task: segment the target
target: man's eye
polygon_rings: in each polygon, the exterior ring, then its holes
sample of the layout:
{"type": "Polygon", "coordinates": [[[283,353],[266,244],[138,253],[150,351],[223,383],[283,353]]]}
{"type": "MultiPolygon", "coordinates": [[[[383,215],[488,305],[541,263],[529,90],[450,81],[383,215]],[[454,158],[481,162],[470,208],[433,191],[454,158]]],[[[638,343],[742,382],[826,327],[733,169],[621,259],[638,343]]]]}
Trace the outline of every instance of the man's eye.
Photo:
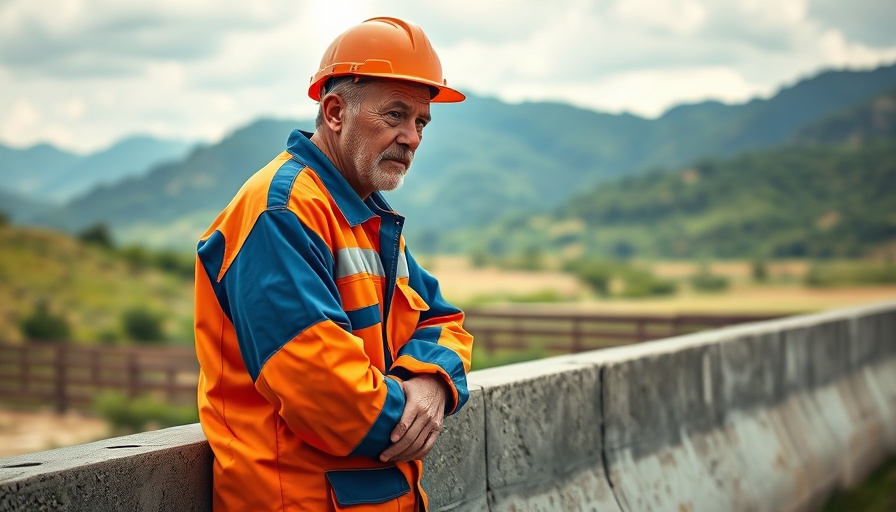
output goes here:
{"type": "Polygon", "coordinates": [[[394,119],[399,119],[401,118],[401,114],[399,112],[395,111],[394,111],[387,112],[387,116],[394,119]]]}

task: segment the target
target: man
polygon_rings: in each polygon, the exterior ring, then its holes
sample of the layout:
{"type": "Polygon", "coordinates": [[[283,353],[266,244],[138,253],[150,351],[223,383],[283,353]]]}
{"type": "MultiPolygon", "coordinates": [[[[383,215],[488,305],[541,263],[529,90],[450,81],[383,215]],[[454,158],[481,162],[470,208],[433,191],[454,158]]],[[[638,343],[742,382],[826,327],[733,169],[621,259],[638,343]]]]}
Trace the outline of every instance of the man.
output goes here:
{"type": "Polygon", "coordinates": [[[216,510],[252,511],[267,510],[426,510],[427,498],[420,486],[422,460],[438,438],[444,416],[458,411],[468,399],[466,376],[470,366],[472,338],[462,327],[463,313],[442,298],[437,281],[417,264],[400,235],[404,218],[392,211],[379,191],[397,188],[406,174],[430,116],[430,102],[462,102],[464,95],[446,86],[438,58],[421,28],[394,18],[374,18],[346,31],[330,45],[310,86],[309,96],[320,103],[315,134],[292,131],[285,151],[250,178],[198,242],[195,327],[197,352],[201,367],[198,395],[201,424],[213,451],[214,506],[216,510]]]}

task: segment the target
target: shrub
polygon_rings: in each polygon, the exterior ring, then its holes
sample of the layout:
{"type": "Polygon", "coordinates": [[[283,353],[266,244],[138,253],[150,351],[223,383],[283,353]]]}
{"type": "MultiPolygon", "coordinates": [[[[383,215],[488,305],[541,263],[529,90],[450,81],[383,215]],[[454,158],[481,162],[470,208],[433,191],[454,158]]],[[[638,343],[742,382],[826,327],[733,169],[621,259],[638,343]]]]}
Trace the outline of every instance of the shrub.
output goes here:
{"type": "Polygon", "coordinates": [[[102,223],[98,223],[78,233],[77,238],[84,243],[110,249],[114,247],[113,239],[106,224],[102,223]]]}
{"type": "Polygon", "coordinates": [[[618,272],[616,264],[602,260],[579,260],[568,263],[564,266],[565,270],[572,272],[580,280],[601,296],[608,296],[610,293],[610,284],[615,274],[618,272]]]}
{"type": "Polygon", "coordinates": [[[128,264],[131,270],[135,272],[146,269],[151,262],[151,257],[148,251],[141,246],[135,245],[131,245],[120,250],[120,254],[128,264]]]}
{"type": "Polygon", "coordinates": [[[760,259],[752,260],[751,267],[751,272],[753,280],[757,282],[765,282],[768,278],[768,271],[767,266],[765,260],[760,259]]]}
{"type": "Polygon", "coordinates": [[[677,292],[677,286],[675,282],[670,280],[658,278],[647,270],[634,268],[628,268],[622,275],[623,287],[619,295],[624,297],[635,298],[672,295],[677,292]]]}
{"type": "Polygon", "coordinates": [[[159,400],[149,395],[144,395],[131,399],[123,392],[110,390],[101,393],[94,399],[94,408],[110,425],[113,431],[118,435],[153,429],[163,428],[191,423],[198,421],[198,412],[194,406],[175,406],[159,400]]]}
{"type": "Polygon", "coordinates": [[[67,320],[64,316],[54,314],[50,311],[46,302],[41,301],[36,304],[33,312],[23,319],[20,326],[23,335],[27,340],[38,341],[65,341],[70,335],[70,327],[67,320]]]}
{"type": "Polygon", "coordinates": [[[122,315],[123,329],[127,337],[132,340],[140,342],[153,343],[163,342],[162,316],[142,308],[137,308],[127,309],[122,315]]]}
{"type": "Polygon", "coordinates": [[[523,252],[515,266],[520,270],[535,271],[539,271],[544,269],[544,258],[542,250],[537,247],[527,247],[523,252]]]}
{"type": "Polygon", "coordinates": [[[729,281],[727,277],[710,274],[707,270],[699,273],[691,278],[691,284],[694,290],[702,292],[720,292],[726,290],[729,286],[729,281]]]}
{"type": "Polygon", "coordinates": [[[187,278],[194,278],[194,261],[192,258],[176,252],[168,250],[163,250],[155,254],[154,262],[156,267],[163,271],[187,278]]]}
{"type": "Polygon", "coordinates": [[[814,262],[810,267],[805,277],[805,283],[812,287],[825,287],[848,286],[875,285],[889,284],[896,283],[896,267],[891,263],[878,263],[863,261],[854,261],[852,262],[831,262],[824,264],[814,262]]]}
{"type": "Polygon", "coordinates": [[[490,261],[490,256],[488,252],[483,248],[478,248],[471,252],[470,257],[470,263],[473,268],[482,268],[488,265],[490,261]]]}

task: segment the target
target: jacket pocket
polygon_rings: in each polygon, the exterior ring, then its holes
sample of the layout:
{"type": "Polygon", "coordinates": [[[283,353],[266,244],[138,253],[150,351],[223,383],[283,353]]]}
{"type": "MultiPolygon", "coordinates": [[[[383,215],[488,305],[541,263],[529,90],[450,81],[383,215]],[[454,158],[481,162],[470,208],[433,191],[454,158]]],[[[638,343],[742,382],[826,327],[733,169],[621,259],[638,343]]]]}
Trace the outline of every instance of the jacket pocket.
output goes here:
{"type": "MultiPolygon", "coordinates": [[[[381,504],[396,499],[409,493],[411,489],[405,475],[395,466],[382,468],[338,470],[327,471],[326,475],[331,491],[331,496],[338,511],[344,507],[352,507],[352,510],[368,510],[360,505],[372,505],[381,504]]],[[[370,510],[380,510],[378,507],[370,510]]]]}
{"type": "Polygon", "coordinates": [[[429,306],[421,296],[409,285],[397,282],[388,323],[388,332],[390,345],[396,353],[412,337],[418,326],[422,312],[429,310],[429,306]]]}
{"type": "Polygon", "coordinates": [[[426,311],[430,309],[430,307],[425,301],[410,285],[399,282],[395,284],[400,294],[405,300],[412,310],[419,311],[426,311]]]}

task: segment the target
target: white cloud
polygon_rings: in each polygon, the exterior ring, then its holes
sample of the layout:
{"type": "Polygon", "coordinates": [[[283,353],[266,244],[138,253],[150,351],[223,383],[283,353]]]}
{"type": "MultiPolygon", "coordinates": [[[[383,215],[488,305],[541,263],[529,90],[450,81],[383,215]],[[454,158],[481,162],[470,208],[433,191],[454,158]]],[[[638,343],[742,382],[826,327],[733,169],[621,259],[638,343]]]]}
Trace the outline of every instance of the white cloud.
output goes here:
{"type": "Polygon", "coordinates": [[[83,99],[78,96],[57,104],[56,111],[58,115],[72,121],[76,121],[82,118],[86,111],[85,103],[83,99]]]}
{"type": "Polygon", "coordinates": [[[6,117],[6,122],[3,127],[3,131],[6,136],[11,136],[15,137],[14,133],[17,129],[32,130],[39,127],[41,118],[37,110],[26,100],[17,100],[11,107],[6,117]]]}
{"type": "Polygon", "coordinates": [[[861,9],[833,0],[567,0],[560,2],[456,0],[450,3],[379,0],[229,2],[162,0],[60,0],[51,7],[28,0],[8,0],[0,3],[0,141],[21,145],[47,140],[71,148],[94,149],[136,132],[191,139],[215,139],[258,117],[312,117],[316,107],[306,95],[308,81],[329,41],[348,27],[375,15],[401,16],[422,25],[440,54],[449,84],[469,91],[514,101],[550,99],[607,111],[628,111],[654,117],[677,103],[715,99],[734,102],[772,93],[778,88],[829,67],[868,67],[896,61],[896,32],[892,31],[894,11],[882,0],[858,0],[861,9]]]}
{"type": "Polygon", "coordinates": [[[692,34],[703,25],[707,17],[706,9],[697,0],[680,0],[661,2],[653,0],[629,0],[616,3],[612,10],[615,18],[629,26],[636,26],[640,25],[650,29],[677,35],[692,34]]]}
{"type": "Polygon", "coordinates": [[[503,96],[510,101],[538,100],[567,102],[583,108],[615,113],[629,112],[648,117],[658,116],[670,107],[670,98],[675,98],[675,104],[713,100],[731,103],[744,101],[757,96],[767,96],[772,90],[760,85],[747,82],[737,72],[721,67],[692,68],[667,70],[663,69],[625,72],[589,84],[559,84],[549,90],[536,87],[527,88],[525,84],[505,90],[503,96]]]}

